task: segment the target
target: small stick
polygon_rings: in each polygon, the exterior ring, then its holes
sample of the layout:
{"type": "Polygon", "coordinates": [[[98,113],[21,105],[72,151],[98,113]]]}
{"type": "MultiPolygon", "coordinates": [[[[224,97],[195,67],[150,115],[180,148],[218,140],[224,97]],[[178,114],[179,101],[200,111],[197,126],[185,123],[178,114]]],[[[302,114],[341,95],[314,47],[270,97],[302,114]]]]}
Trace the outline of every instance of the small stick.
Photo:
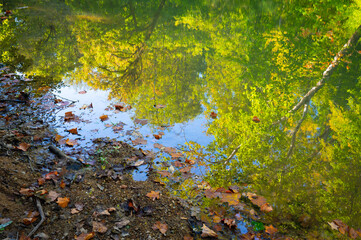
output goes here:
{"type": "Polygon", "coordinates": [[[38,223],[28,235],[27,237],[30,237],[35,233],[45,220],[45,215],[42,208],[41,203],[39,199],[36,199],[36,204],[40,214],[41,218],[40,222],[38,223]]]}

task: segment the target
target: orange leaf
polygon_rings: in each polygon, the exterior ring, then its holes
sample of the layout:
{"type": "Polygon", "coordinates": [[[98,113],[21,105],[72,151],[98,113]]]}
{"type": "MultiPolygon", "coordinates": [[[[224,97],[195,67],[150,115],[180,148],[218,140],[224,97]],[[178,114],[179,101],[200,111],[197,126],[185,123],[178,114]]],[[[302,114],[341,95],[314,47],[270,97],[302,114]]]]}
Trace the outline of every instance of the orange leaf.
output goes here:
{"type": "Polygon", "coordinates": [[[54,172],[49,172],[49,173],[45,175],[45,179],[48,180],[52,179],[56,179],[58,175],[58,172],[56,171],[52,171],[54,172]]]}
{"type": "Polygon", "coordinates": [[[62,198],[58,197],[58,198],[57,202],[59,206],[63,208],[67,207],[69,202],[70,202],[70,199],[66,197],[62,198]]]}
{"type": "Polygon", "coordinates": [[[275,233],[279,230],[272,225],[267,226],[265,228],[265,232],[271,235],[275,234],[275,233]]]}
{"type": "Polygon", "coordinates": [[[256,116],[255,115],[252,119],[252,121],[256,122],[254,123],[259,123],[260,121],[260,119],[256,116]]]}
{"type": "Polygon", "coordinates": [[[77,128],[71,128],[73,129],[70,129],[67,131],[73,134],[78,134],[77,128]]]}
{"type": "Polygon", "coordinates": [[[241,196],[241,194],[239,193],[222,193],[221,200],[221,202],[228,202],[229,205],[237,205],[239,203],[239,199],[241,196]]]}
{"type": "Polygon", "coordinates": [[[27,151],[28,149],[31,145],[27,143],[20,143],[18,147],[15,147],[18,149],[23,151],[27,151]]]}
{"type": "Polygon", "coordinates": [[[77,140],[75,139],[67,139],[66,141],[66,145],[71,146],[71,147],[78,144],[77,140]]]}
{"type": "Polygon", "coordinates": [[[88,240],[92,239],[95,235],[95,233],[93,232],[89,233],[83,233],[76,237],[74,238],[77,240],[88,240]]]}
{"type": "Polygon", "coordinates": [[[159,199],[160,197],[160,192],[158,191],[152,191],[146,194],[146,196],[150,198],[154,201],[155,199],[159,199]]]}
{"type": "Polygon", "coordinates": [[[75,116],[70,110],[69,112],[65,112],[65,115],[64,120],[67,121],[71,120],[75,118],[75,116]]]}
{"type": "Polygon", "coordinates": [[[108,119],[108,115],[103,115],[99,117],[101,120],[102,121],[104,121],[108,119]]]}
{"type": "Polygon", "coordinates": [[[147,144],[147,140],[146,140],[142,138],[138,138],[134,140],[132,140],[132,143],[135,145],[143,145],[147,144]]]}
{"type": "Polygon", "coordinates": [[[60,185],[60,186],[63,190],[64,189],[66,185],[64,181],[62,179],[60,185]]]}
{"type": "Polygon", "coordinates": [[[39,185],[43,185],[45,182],[45,178],[38,178],[38,183],[39,185]]]}
{"type": "Polygon", "coordinates": [[[156,139],[158,140],[162,138],[162,135],[158,134],[159,135],[156,134],[153,135],[155,138],[156,139]]]}
{"type": "Polygon", "coordinates": [[[217,114],[216,113],[212,111],[210,114],[210,117],[214,119],[217,118],[217,114]]]}
{"type": "Polygon", "coordinates": [[[62,136],[57,134],[55,138],[55,141],[59,142],[59,140],[60,140],[64,137],[62,136]]]}
{"type": "Polygon", "coordinates": [[[153,225],[152,229],[153,227],[153,231],[154,230],[158,229],[162,234],[165,234],[168,228],[167,224],[164,224],[159,221],[158,221],[153,225]]]}

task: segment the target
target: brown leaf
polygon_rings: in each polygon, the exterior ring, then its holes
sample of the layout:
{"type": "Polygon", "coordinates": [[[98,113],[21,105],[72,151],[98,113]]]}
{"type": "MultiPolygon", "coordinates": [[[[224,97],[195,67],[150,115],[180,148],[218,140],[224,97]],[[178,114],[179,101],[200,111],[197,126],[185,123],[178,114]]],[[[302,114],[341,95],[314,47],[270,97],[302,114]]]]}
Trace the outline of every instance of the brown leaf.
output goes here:
{"type": "Polygon", "coordinates": [[[99,117],[101,121],[109,120],[108,119],[108,115],[103,115],[99,117]]]}
{"type": "Polygon", "coordinates": [[[72,146],[71,147],[78,144],[78,143],[76,139],[67,139],[66,141],[66,145],[68,146],[72,146]]]}
{"type": "Polygon", "coordinates": [[[217,233],[212,230],[209,228],[204,224],[203,224],[202,228],[202,232],[201,237],[218,237],[217,233]]]}
{"type": "Polygon", "coordinates": [[[120,110],[120,111],[124,110],[124,106],[121,104],[114,104],[114,106],[116,110],[120,110]]]}
{"type": "Polygon", "coordinates": [[[229,219],[225,218],[223,222],[227,225],[228,225],[229,228],[231,229],[231,228],[236,226],[235,219],[229,219]]]}
{"type": "Polygon", "coordinates": [[[66,197],[62,198],[58,197],[58,198],[57,202],[59,206],[63,208],[67,207],[69,202],[70,202],[70,199],[66,197]]]}
{"type": "Polygon", "coordinates": [[[183,239],[186,240],[194,240],[194,239],[190,234],[186,234],[188,235],[185,235],[183,239]]]}
{"type": "Polygon", "coordinates": [[[92,222],[93,228],[93,232],[105,233],[108,229],[103,223],[94,221],[92,222]]]}
{"type": "Polygon", "coordinates": [[[80,94],[86,94],[88,92],[84,90],[77,92],[80,94]]]}
{"type": "Polygon", "coordinates": [[[153,227],[153,230],[156,230],[157,229],[164,235],[168,229],[168,225],[166,224],[164,224],[159,221],[158,221],[153,225],[152,229],[153,227]]]}
{"type": "Polygon", "coordinates": [[[159,199],[160,197],[160,192],[158,191],[152,191],[146,194],[146,196],[150,198],[154,201],[155,199],[159,199]]]}
{"type": "Polygon", "coordinates": [[[29,225],[37,220],[37,216],[39,216],[39,212],[35,211],[30,211],[29,213],[28,211],[27,217],[23,219],[23,223],[26,225],[29,225]]]}
{"type": "Polygon", "coordinates": [[[237,205],[239,203],[239,199],[241,196],[241,194],[239,193],[222,193],[221,198],[221,202],[228,202],[229,205],[237,205]]]}
{"type": "Polygon", "coordinates": [[[45,179],[48,180],[52,179],[56,179],[58,175],[58,172],[56,171],[52,171],[54,172],[49,172],[49,173],[45,175],[45,179]]]}
{"type": "Polygon", "coordinates": [[[77,128],[71,128],[73,129],[70,129],[67,131],[73,134],[78,134],[77,128]]]}
{"type": "Polygon", "coordinates": [[[24,152],[28,150],[28,149],[31,145],[27,143],[20,143],[19,146],[15,147],[18,149],[24,151],[24,152]]]}
{"type": "Polygon", "coordinates": [[[261,211],[265,212],[269,212],[273,211],[273,210],[272,206],[268,203],[267,203],[263,205],[262,205],[260,209],[261,211]]]}
{"type": "Polygon", "coordinates": [[[154,148],[163,149],[166,147],[163,145],[158,143],[154,143],[154,148]]]}
{"type": "Polygon", "coordinates": [[[252,121],[256,122],[254,123],[259,123],[260,121],[260,119],[256,116],[255,115],[252,119],[252,121]]]}
{"type": "Polygon", "coordinates": [[[179,170],[180,172],[185,173],[189,172],[190,171],[192,167],[190,166],[186,166],[188,167],[185,167],[179,170]]]}
{"type": "Polygon", "coordinates": [[[71,214],[76,214],[80,212],[80,211],[75,208],[72,208],[71,210],[71,214]]]}
{"type": "Polygon", "coordinates": [[[162,138],[162,135],[158,134],[157,136],[157,134],[153,134],[154,138],[158,140],[162,138]]]}
{"type": "Polygon", "coordinates": [[[45,182],[45,178],[38,178],[38,183],[39,185],[43,185],[45,182]]]}
{"type": "Polygon", "coordinates": [[[140,120],[142,119],[136,119],[133,121],[137,124],[139,124],[143,125],[147,124],[148,121],[145,119],[140,120]]]}
{"type": "Polygon", "coordinates": [[[146,140],[142,138],[138,138],[134,140],[132,140],[132,143],[135,145],[143,145],[147,144],[147,140],[146,140]]]}
{"type": "Polygon", "coordinates": [[[167,177],[171,175],[171,173],[167,171],[164,170],[160,171],[156,171],[164,177],[167,177]]]}
{"type": "Polygon", "coordinates": [[[34,190],[27,188],[21,188],[20,192],[19,190],[20,194],[30,197],[28,196],[32,196],[34,194],[34,190]]]}
{"type": "Polygon", "coordinates": [[[62,136],[57,134],[55,137],[55,141],[58,142],[64,137],[62,136]]]}
{"type": "Polygon", "coordinates": [[[65,112],[65,116],[64,119],[65,121],[69,121],[75,119],[75,115],[70,111],[69,112],[65,112]]]}
{"type": "Polygon", "coordinates": [[[241,236],[241,240],[253,240],[255,236],[255,234],[251,232],[247,232],[249,233],[243,234],[241,236]]]}
{"type": "Polygon", "coordinates": [[[76,237],[74,238],[77,240],[88,240],[92,239],[95,235],[95,233],[93,232],[89,233],[83,233],[76,237]]]}
{"type": "Polygon", "coordinates": [[[54,191],[50,191],[48,195],[45,197],[51,201],[51,202],[56,200],[60,195],[60,194],[54,191]]]}
{"type": "Polygon", "coordinates": [[[210,114],[210,117],[214,119],[217,118],[217,114],[216,113],[212,111],[210,114]]]}
{"type": "Polygon", "coordinates": [[[157,110],[158,109],[166,107],[166,105],[158,104],[154,106],[157,110]]]}
{"type": "Polygon", "coordinates": [[[278,232],[278,229],[273,226],[274,225],[270,225],[265,227],[265,232],[271,235],[276,234],[274,233],[278,232]]]}

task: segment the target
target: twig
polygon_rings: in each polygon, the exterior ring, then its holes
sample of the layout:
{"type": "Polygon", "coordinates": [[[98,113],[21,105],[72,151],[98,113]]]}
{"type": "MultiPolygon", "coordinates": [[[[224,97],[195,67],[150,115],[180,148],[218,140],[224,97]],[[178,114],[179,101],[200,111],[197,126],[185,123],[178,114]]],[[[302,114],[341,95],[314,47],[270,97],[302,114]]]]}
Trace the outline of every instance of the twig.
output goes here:
{"type": "Polygon", "coordinates": [[[83,164],[82,162],[72,158],[67,155],[59,149],[54,146],[50,145],[52,146],[49,146],[50,153],[51,152],[55,154],[55,155],[61,159],[64,159],[69,160],[75,163],[78,163],[83,164]]]}
{"type": "Polygon", "coordinates": [[[27,101],[14,99],[0,99],[0,102],[8,102],[23,103],[27,103],[27,101]]]}
{"type": "Polygon", "coordinates": [[[303,122],[306,117],[309,105],[309,100],[308,102],[304,104],[304,110],[302,116],[302,117],[299,121],[292,134],[292,138],[290,148],[287,154],[287,158],[289,158],[291,155],[293,151],[295,145],[296,137],[297,133],[303,122]]]}
{"type": "Polygon", "coordinates": [[[35,233],[45,220],[45,215],[42,208],[40,200],[37,198],[36,200],[36,204],[40,214],[41,218],[40,222],[38,223],[28,235],[27,237],[30,237],[35,233]]]}

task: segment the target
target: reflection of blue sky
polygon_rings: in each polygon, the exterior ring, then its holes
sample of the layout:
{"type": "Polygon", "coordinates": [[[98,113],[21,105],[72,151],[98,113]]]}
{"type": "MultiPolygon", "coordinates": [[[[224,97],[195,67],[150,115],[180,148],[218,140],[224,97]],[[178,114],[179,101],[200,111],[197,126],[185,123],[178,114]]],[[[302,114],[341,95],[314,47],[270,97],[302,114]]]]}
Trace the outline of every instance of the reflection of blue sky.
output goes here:
{"type": "MultiPolygon", "coordinates": [[[[158,143],[168,147],[180,148],[190,141],[196,142],[202,146],[206,146],[215,138],[206,134],[207,126],[207,120],[203,114],[187,122],[174,124],[174,126],[169,127],[164,130],[158,130],[166,133],[161,139],[157,140],[152,135],[159,132],[146,125],[134,124],[133,120],[136,118],[134,109],[124,112],[115,113],[114,110],[106,110],[109,106],[119,102],[113,102],[108,99],[109,91],[104,91],[87,89],[90,87],[78,85],[79,86],[69,86],[63,87],[54,93],[65,101],[68,99],[76,102],[72,106],[59,111],[56,116],[57,120],[57,130],[59,135],[72,139],[77,139],[79,144],[76,148],[89,149],[93,146],[92,140],[96,138],[112,138],[130,143],[139,136],[143,136],[147,141],[146,145],[138,145],[135,147],[149,150],[160,151],[154,148],[154,143],[158,143]],[[78,122],[64,122],[63,118],[65,113],[71,111],[76,115],[80,117],[82,121],[78,122]],[[105,124],[117,124],[120,122],[124,123],[124,130],[115,133],[111,127],[106,127],[105,124]],[[79,135],[75,135],[69,134],[66,130],[77,127],[79,135]],[[92,104],[94,108],[80,109],[83,105],[92,104]],[[109,119],[103,122],[99,118],[103,115],[108,115],[109,119]],[[87,90],[87,94],[78,94],[83,90],[87,90]],[[131,135],[125,134],[129,130],[134,133],[131,135]]],[[[144,180],[145,176],[143,168],[136,171],[141,175],[133,177],[139,180],[144,180]]],[[[200,168],[193,168],[192,172],[198,174],[205,171],[204,167],[200,168]]],[[[71,150],[69,147],[63,147],[64,151],[71,150]]]]}

